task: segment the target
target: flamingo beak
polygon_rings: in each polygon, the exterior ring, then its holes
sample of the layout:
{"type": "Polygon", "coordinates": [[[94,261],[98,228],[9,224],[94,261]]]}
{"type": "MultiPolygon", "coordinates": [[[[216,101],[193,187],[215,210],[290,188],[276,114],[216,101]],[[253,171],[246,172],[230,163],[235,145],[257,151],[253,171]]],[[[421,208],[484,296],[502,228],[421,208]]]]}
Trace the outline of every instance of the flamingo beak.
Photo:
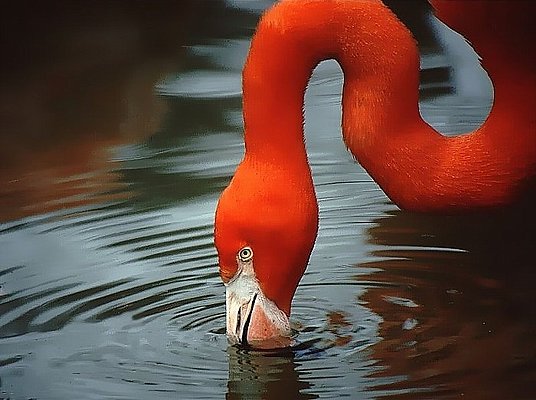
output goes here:
{"type": "Polygon", "coordinates": [[[235,277],[226,286],[226,316],[227,334],[231,343],[249,347],[268,349],[287,347],[291,344],[289,319],[285,313],[279,309],[275,303],[265,297],[256,279],[250,262],[242,266],[235,277]]]}

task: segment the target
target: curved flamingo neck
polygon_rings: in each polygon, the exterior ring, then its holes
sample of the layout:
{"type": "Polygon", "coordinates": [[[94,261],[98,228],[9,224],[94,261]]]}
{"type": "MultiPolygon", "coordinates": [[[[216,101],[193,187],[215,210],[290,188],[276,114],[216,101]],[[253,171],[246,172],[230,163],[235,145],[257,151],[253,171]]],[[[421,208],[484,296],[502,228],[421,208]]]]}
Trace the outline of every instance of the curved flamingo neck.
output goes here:
{"type": "Polygon", "coordinates": [[[313,0],[309,1],[282,1],[262,18],[252,43],[243,73],[243,107],[245,130],[245,142],[247,154],[262,158],[269,157],[284,162],[296,157],[304,161],[303,117],[304,95],[312,70],[321,61],[334,58],[339,62],[346,78],[343,99],[343,111],[350,124],[361,123],[363,128],[379,132],[386,125],[395,126],[402,121],[418,117],[418,56],[416,48],[408,33],[399,29],[399,23],[381,3],[370,2],[313,0]],[[377,25],[386,12],[391,18],[391,23],[377,25]],[[380,116],[391,113],[388,119],[380,116]],[[402,73],[405,79],[397,79],[402,73]],[[348,104],[351,100],[357,107],[348,104]],[[406,94],[398,97],[397,92],[406,94]]]}
{"type": "Polygon", "coordinates": [[[277,165],[289,174],[309,173],[303,135],[303,117],[304,93],[313,68],[322,60],[332,58],[338,61],[344,73],[343,105],[343,134],[346,144],[359,161],[392,200],[402,208],[424,211],[446,211],[502,205],[515,199],[524,181],[535,174],[536,146],[530,124],[526,126],[516,117],[516,132],[509,132],[508,98],[513,94],[501,80],[496,90],[496,113],[474,134],[447,139],[421,120],[418,109],[419,59],[417,47],[410,33],[380,1],[338,0],[283,0],[265,14],[259,25],[244,69],[243,78],[246,160],[277,165]],[[510,140],[511,135],[517,135],[515,140],[510,140]]]}

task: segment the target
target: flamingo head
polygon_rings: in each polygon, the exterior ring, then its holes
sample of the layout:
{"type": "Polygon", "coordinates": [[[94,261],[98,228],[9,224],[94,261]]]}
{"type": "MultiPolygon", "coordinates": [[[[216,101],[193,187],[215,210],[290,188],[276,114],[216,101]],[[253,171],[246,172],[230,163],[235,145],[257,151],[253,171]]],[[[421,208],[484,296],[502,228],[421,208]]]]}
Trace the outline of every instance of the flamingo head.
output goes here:
{"type": "Polygon", "coordinates": [[[232,343],[259,348],[287,347],[291,342],[289,318],[292,299],[306,266],[316,238],[318,223],[318,210],[312,182],[305,185],[298,181],[296,186],[276,173],[262,173],[257,170],[241,165],[230,184],[220,198],[216,212],[214,238],[218,254],[220,275],[226,286],[226,315],[227,335],[232,343]]]}

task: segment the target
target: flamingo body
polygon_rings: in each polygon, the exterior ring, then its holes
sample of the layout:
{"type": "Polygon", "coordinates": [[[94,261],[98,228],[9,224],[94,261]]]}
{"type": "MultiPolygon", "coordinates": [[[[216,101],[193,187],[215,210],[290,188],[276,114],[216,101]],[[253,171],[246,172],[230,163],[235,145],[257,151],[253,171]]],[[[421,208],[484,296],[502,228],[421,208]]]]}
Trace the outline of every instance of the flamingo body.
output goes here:
{"type": "MultiPolygon", "coordinates": [[[[506,72],[506,61],[489,56],[497,69],[489,71],[495,87],[495,101],[488,120],[473,133],[451,138],[444,137],[422,120],[418,110],[419,56],[416,44],[410,33],[388,8],[379,1],[353,0],[285,0],[278,3],[263,16],[257,28],[243,72],[243,105],[246,153],[231,182],[219,200],[215,221],[215,242],[218,252],[221,276],[228,285],[228,334],[240,343],[280,334],[284,329],[256,329],[251,320],[267,320],[271,313],[262,305],[266,299],[288,317],[293,295],[305,269],[316,238],[318,226],[318,207],[304,144],[303,121],[304,92],[313,69],[322,60],[335,58],[344,72],[342,131],[344,140],[351,152],[391,199],[402,208],[422,212],[455,212],[503,206],[517,201],[534,181],[536,169],[536,147],[534,111],[536,96],[534,73],[527,66],[528,58],[518,51],[509,52],[511,62],[525,75],[513,83],[506,72]],[[242,249],[252,249],[253,258],[245,260],[240,257],[242,249]],[[229,319],[230,307],[239,314],[229,319]],[[250,282],[242,286],[237,283],[244,279],[250,282]]],[[[459,25],[476,31],[474,44],[477,50],[490,40],[469,22],[479,18],[474,15],[470,19],[459,17],[459,25]]],[[[466,7],[465,3],[446,7],[445,15],[451,15],[453,7],[466,7]]],[[[487,12],[478,1],[473,6],[482,13],[487,12]]],[[[502,51],[508,52],[506,37],[502,51]]]]}

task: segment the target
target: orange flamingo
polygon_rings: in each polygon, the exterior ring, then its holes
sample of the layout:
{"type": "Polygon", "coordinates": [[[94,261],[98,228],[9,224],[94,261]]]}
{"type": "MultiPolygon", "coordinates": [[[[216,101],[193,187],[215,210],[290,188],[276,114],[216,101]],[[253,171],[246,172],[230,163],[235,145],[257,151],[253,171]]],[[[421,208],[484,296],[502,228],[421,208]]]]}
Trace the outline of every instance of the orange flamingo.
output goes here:
{"type": "Polygon", "coordinates": [[[403,209],[424,212],[453,212],[501,207],[516,202],[533,185],[536,172],[535,108],[536,104],[536,80],[525,43],[520,39],[528,28],[535,9],[532,2],[517,5],[479,2],[434,2],[440,13],[471,39],[494,83],[494,104],[489,117],[481,127],[471,134],[448,138],[440,134],[422,120],[418,110],[419,56],[416,44],[410,33],[388,8],[379,1],[347,0],[282,0],[265,14],[258,25],[243,72],[243,110],[245,125],[245,155],[231,182],[220,197],[215,218],[215,244],[218,252],[221,277],[226,284],[227,332],[231,341],[256,346],[275,347],[288,345],[291,300],[306,266],[317,235],[318,207],[304,144],[303,119],[304,92],[313,68],[322,60],[335,58],[344,72],[342,132],[347,147],[392,200],[403,209]]]}

